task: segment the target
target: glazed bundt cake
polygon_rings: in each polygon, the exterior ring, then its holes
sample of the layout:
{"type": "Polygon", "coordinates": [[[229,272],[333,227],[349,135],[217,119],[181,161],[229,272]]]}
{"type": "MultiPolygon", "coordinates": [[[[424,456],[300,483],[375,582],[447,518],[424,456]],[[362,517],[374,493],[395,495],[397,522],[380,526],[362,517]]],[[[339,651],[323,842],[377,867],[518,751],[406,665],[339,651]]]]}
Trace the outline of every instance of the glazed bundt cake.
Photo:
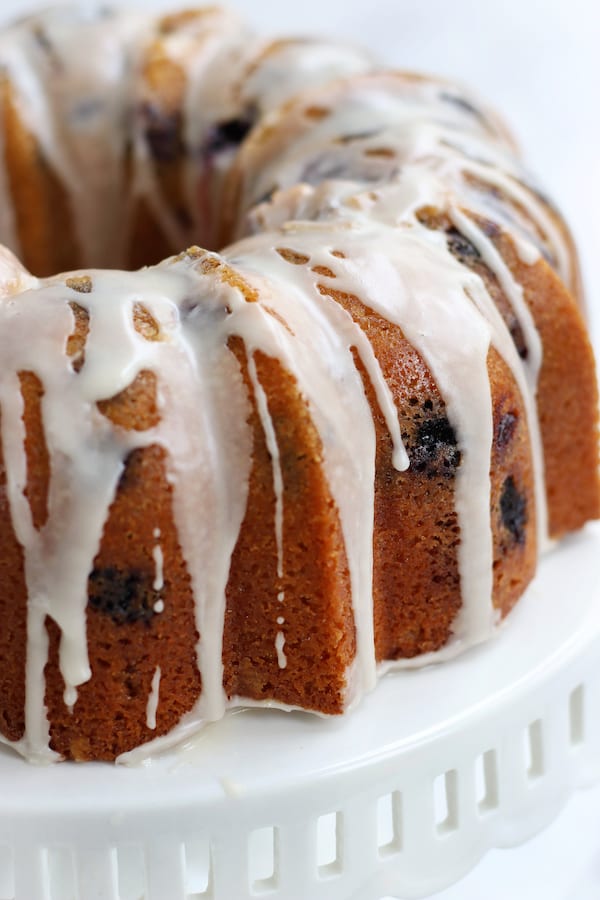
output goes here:
{"type": "Polygon", "coordinates": [[[261,704],[337,715],[356,703],[388,668],[440,661],[488,638],[529,585],[542,549],[599,514],[597,390],[573,247],[561,217],[526,174],[503,123],[459,88],[443,80],[377,70],[367,55],[323,41],[259,42],[230,15],[213,8],[159,18],[102,12],[95,16],[63,8],[16,23],[0,39],[0,241],[0,348],[0,729],[4,740],[31,760],[114,759],[140,746],[166,747],[235,706],[261,704]]]}

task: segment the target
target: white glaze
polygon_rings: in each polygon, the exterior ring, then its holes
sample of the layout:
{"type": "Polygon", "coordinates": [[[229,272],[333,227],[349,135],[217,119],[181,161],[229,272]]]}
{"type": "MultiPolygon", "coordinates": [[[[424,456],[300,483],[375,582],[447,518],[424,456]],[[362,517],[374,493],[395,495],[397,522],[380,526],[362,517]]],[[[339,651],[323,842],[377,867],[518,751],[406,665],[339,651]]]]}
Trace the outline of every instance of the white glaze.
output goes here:
{"type": "Polygon", "coordinates": [[[157,544],[153,549],[153,557],[155,565],[155,576],[153,584],[153,588],[156,592],[162,590],[164,583],[164,570],[163,572],[164,559],[161,546],[157,544]]]}
{"type": "Polygon", "coordinates": [[[284,651],[285,641],[285,637],[283,631],[278,631],[276,636],[275,643],[275,647],[278,661],[278,665],[280,669],[285,669],[287,666],[287,657],[284,651]]]}
{"type": "MultiPolygon", "coordinates": [[[[446,658],[492,635],[498,620],[492,604],[492,538],[489,518],[492,411],[486,359],[493,345],[513,372],[527,411],[536,476],[536,514],[540,546],[544,543],[546,523],[543,465],[535,400],[542,348],[522,292],[498,251],[467,212],[499,219],[512,236],[521,260],[531,266],[549,246],[565,279],[570,276],[569,251],[552,215],[527,185],[510,141],[496,119],[443,99],[453,86],[428,80],[400,84],[389,75],[350,81],[304,96],[299,109],[317,100],[332,113],[310,124],[292,111],[276,157],[244,150],[248,167],[237,225],[238,233],[257,232],[223,251],[223,258],[259,295],[254,303],[214,272],[203,273],[201,254],[188,255],[138,273],[89,270],[93,291],[82,295],[65,287],[65,276],[38,282],[6,251],[0,252],[0,405],[7,490],[15,532],[24,550],[28,594],[26,735],[15,747],[33,761],[52,761],[45,704],[46,616],[61,628],[60,668],[65,684],[65,704],[76,709],[77,687],[90,679],[86,632],[87,582],[128,453],[157,443],[166,450],[174,516],[195,599],[202,697],[172,732],[125,759],[167,747],[236,706],[256,702],[224,695],[221,650],[229,565],[246,509],[251,461],[250,400],[228,338],[242,338],[253,399],[271,459],[279,626],[285,625],[284,485],[276,431],[254,359],[258,350],[278,360],[294,376],[322,442],[324,472],[339,515],[348,559],[358,655],[347,676],[348,707],[373,687],[382,669],[446,658]],[[461,541],[458,549],[462,602],[449,643],[436,654],[376,667],[372,601],[375,440],[373,416],[352,351],[360,358],[393,442],[393,463],[400,472],[410,467],[393,398],[367,336],[335,300],[318,288],[347,292],[400,328],[427,363],[440,390],[462,455],[454,486],[461,541]],[[48,521],[37,531],[26,498],[23,409],[18,372],[33,371],[45,385],[42,409],[51,468],[48,521]],[[415,213],[428,204],[445,212],[496,275],[522,329],[528,353],[525,365],[481,280],[450,256],[444,235],[421,226],[415,213]],[[157,373],[160,423],[146,432],[124,432],[99,413],[97,403],[124,390],[143,369],[157,373]],[[69,300],[85,308],[91,318],[83,369],[75,375],[64,348],[74,325],[69,300]],[[160,327],[160,341],[146,341],[133,325],[134,304],[143,303],[160,327]],[[317,185],[298,184],[309,165],[324,158],[339,167],[333,180],[313,169],[317,185]],[[467,176],[499,188],[504,198],[490,200],[467,176]],[[292,265],[280,250],[301,254],[308,262],[292,265]],[[255,205],[273,186],[280,189],[267,204],[255,205]],[[38,328],[40,301],[47,317],[38,328]]],[[[23,119],[69,192],[84,263],[118,264],[125,246],[134,200],[144,197],[175,249],[211,230],[194,198],[205,175],[198,155],[216,125],[254,108],[270,128],[281,120],[272,107],[307,87],[367,69],[363,54],[321,42],[291,42],[265,49],[232,15],[214,10],[179,27],[163,41],[163,52],[184,68],[183,135],[188,152],[184,178],[191,225],[182,224],[163,196],[140,118],[124,115],[129,106],[154,100],[141,63],[156,36],[153,24],[127,15],[92,21],[55,13],[16,27],[0,39],[0,63],[9,73],[23,119]],[[35,22],[42,23],[54,53],[69,59],[65,70],[53,71],[52,54],[34,38],[35,22]],[[96,99],[83,126],[64,127],[85,97],[96,99]],[[123,183],[123,158],[129,142],[133,148],[132,184],[123,183]],[[124,72],[135,74],[123,90],[124,72]]],[[[0,239],[18,250],[7,174],[0,164],[0,239]]],[[[160,529],[153,529],[154,591],[165,588],[160,529]]],[[[145,721],[154,730],[162,670],[155,668],[145,721]]],[[[215,165],[211,211],[220,200],[221,177],[233,160],[226,152],[215,165]]],[[[274,644],[279,669],[286,669],[285,632],[279,629],[274,644]]],[[[156,615],[166,608],[161,598],[153,604],[156,615]]]]}
{"type": "Polygon", "coordinates": [[[264,134],[258,133],[257,139],[242,152],[243,173],[238,235],[247,233],[248,225],[245,217],[266,195],[307,181],[316,184],[329,178],[358,182],[375,188],[393,181],[408,167],[418,168],[422,177],[429,173],[439,176],[447,189],[462,197],[467,206],[508,228],[515,236],[522,259],[531,265],[538,258],[535,247],[548,247],[556,262],[557,271],[568,285],[574,280],[567,236],[557,223],[556,215],[529,186],[529,179],[502,124],[490,112],[451,85],[431,79],[417,80],[389,73],[366,76],[303,94],[293,109],[266,117],[264,134]],[[315,106],[328,112],[321,118],[306,118],[304,110],[315,106]],[[467,101],[473,109],[449,103],[444,98],[451,94],[467,101]],[[468,180],[475,176],[488,191],[468,180]],[[502,197],[491,193],[492,188],[502,192],[502,197]]]}
{"type": "Polygon", "coordinates": [[[151,690],[148,699],[146,713],[146,724],[149,729],[156,730],[156,718],[160,697],[161,668],[157,665],[152,679],[151,690]]]}
{"type": "MultiPolygon", "coordinates": [[[[129,55],[134,42],[145,32],[144,17],[139,14],[91,15],[84,10],[57,7],[5,30],[0,38],[0,64],[5,70],[12,86],[14,99],[25,126],[38,142],[41,153],[67,190],[81,253],[82,265],[108,265],[118,263],[125,236],[121,224],[125,218],[120,213],[125,181],[124,160],[127,136],[125,126],[130,100],[126,86],[129,82],[129,55]]],[[[2,215],[0,240],[18,251],[14,222],[5,211],[2,215]]],[[[3,201],[9,188],[3,171],[0,183],[3,201]]]]}
{"type": "Polygon", "coordinates": [[[368,55],[361,49],[322,40],[306,39],[295,39],[268,44],[258,51],[243,72],[238,87],[241,98],[248,108],[256,108],[262,115],[290,100],[296,94],[336,79],[361,73],[370,69],[373,64],[368,55]]]}
{"type": "MultiPolygon", "coordinates": [[[[73,217],[81,266],[124,266],[138,204],[144,201],[174,253],[198,241],[210,246],[214,240],[222,173],[231,162],[231,149],[206,157],[204,150],[219,123],[265,113],[294,94],[306,83],[315,85],[370,67],[367,54],[332,43],[302,40],[271,48],[255,38],[234,13],[212,7],[199,10],[159,33],[159,20],[142,13],[62,6],[23,19],[0,34],[0,69],[11,83],[12,96],[25,127],[38,143],[42,155],[65,189],[73,217]],[[168,126],[168,113],[147,68],[149,59],[168,60],[185,80],[181,107],[181,138],[183,142],[184,191],[189,222],[185,222],[162,192],[157,165],[145,132],[149,116],[168,126]],[[203,195],[206,179],[211,181],[210,195],[203,195]]],[[[18,253],[20,249],[5,166],[0,165],[0,241],[18,253]]],[[[0,124],[0,160],[3,156],[4,135],[0,124]]]]}
{"type": "MultiPolygon", "coordinates": [[[[459,553],[464,606],[453,628],[454,640],[466,645],[486,638],[492,629],[491,576],[492,552],[489,519],[489,464],[492,435],[492,417],[486,362],[491,334],[487,323],[475,310],[464,288],[478,289],[481,282],[450,257],[440,236],[418,226],[418,234],[365,220],[358,225],[356,218],[333,229],[331,223],[316,223],[313,228],[288,226],[284,233],[285,245],[311,259],[305,266],[289,266],[272,246],[272,235],[255,237],[228,251],[249,281],[253,275],[244,266],[256,267],[278,281],[281,289],[268,300],[278,314],[290,322],[289,296],[294,296],[294,307],[310,304],[319,318],[331,303],[315,290],[317,283],[327,283],[338,290],[361,297],[362,302],[396,324],[426,360],[445,399],[448,416],[458,435],[463,459],[455,485],[462,538],[459,553]],[[335,272],[335,280],[313,274],[314,265],[327,266],[335,272]],[[344,259],[333,256],[333,251],[343,251],[344,259]]],[[[346,397],[338,397],[338,409],[346,399],[353,410],[349,423],[356,440],[351,461],[337,458],[330,468],[326,449],[324,464],[341,517],[351,573],[355,621],[357,629],[359,676],[352,679],[351,694],[370,689],[376,668],[372,628],[372,516],[359,516],[358,509],[372,509],[375,448],[371,409],[361,401],[361,387],[354,395],[349,389],[350,375],[343,374],[346,397]],[[361,493],[353,495],[349,488],[357,480],[352,468],[360,464],[361,493]]],[[[361,353],[362,331],[348,317],[336,327],[349,329],[345,347],[356,346],[361,353]]],[[[315,397],[302,373],[302,383],[315,422],[320,422],[315,397]]],[[[379,370],[367,367],[374,387],[386,384],[379,370]]],[[[328,364],[339,367],[345,349],[336,347],[336,358],[328,364]]],[[[292,327],[297,337],[300,323],[294,318],[292,327]]],[[[320,360],[328,351],[319,347],[320,360]]],[[[332,304],[340,321],[338,304],[332,304]]],[[[500,336],[506,330],[500,321],[500,336]]]]}

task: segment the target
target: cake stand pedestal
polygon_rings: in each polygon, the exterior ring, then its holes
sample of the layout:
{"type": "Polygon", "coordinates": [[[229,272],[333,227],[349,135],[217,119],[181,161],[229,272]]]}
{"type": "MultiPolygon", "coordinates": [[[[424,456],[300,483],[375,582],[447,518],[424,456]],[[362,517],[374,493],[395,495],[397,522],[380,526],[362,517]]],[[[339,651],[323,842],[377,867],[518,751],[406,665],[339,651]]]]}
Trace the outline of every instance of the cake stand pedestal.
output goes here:
{"type": "Polygon", "coordinates": [[[0,900],[244,900],[263,896],[276,900],[376,900],[381,897],[418,898],[446,887],[473,868],[488,849],[521,843],[550,823],[574,789],[600,778],[600,528],[592,526],[563,543],[542,562],[537,580],[493,641],[443,665],[389,675],[354,713],[338,720],[324,720],[306,714],[261,710],[242,710],[209,728],[183,747],[136,769],[97,764],[32,767],[6,749],[0,750],[0,900]]]}

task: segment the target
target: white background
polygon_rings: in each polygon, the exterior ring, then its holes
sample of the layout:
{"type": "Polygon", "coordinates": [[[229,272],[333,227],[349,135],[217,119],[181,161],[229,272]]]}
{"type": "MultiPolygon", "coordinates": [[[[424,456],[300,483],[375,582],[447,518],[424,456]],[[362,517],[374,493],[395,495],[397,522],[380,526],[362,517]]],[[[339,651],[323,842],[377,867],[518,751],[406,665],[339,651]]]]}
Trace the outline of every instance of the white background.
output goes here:
{"type": "MultiPolygon", "coordinates": [[[[579,246],[597,340],[600,336],[600,3],[596,0],[400,0],[370,0],[366,3],[349,0],[229,0],[228,6],[240,10],[263,34],[325,34],[368,46],[384,61],[394,66],[438,73],[465,81],[496,106],[510,122],[531,166],[565,213],[579,246]]],[[[600,899],[600,788],[577,795],[556,823],[546,832],[522,848],[492,852],[464,882],[437,896],[442,900],[594,900],[600,899]]],[[[41,6],[36,0],[0,0],[0,20],[41,6]]],[[[174,7],[174,3],[134,0],[129,4],[148,9],[174,7]]]]}

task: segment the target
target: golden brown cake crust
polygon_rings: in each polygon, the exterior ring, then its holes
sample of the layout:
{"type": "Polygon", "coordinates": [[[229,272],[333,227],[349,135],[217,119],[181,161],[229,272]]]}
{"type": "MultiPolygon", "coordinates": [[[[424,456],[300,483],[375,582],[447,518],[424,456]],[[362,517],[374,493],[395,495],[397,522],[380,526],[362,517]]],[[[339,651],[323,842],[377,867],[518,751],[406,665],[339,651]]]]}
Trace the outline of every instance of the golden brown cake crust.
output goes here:
{"type": "MultiPolygon", "coordinates": [[[[193,596],[174,525],[171,504],[172,489],[166,480],[163,448],[152,446],[132,453],[126,462],[89,581],[87,629],[92,680],[80,687],[74,712],[70,712],[63,699],[65,687],[58,666],[59,629],[51,619],[46,620],[51,645],[46,672],[46,701],[51,728],[51,746],[67,759],[110,759],[172,729],[184,713],[191,709],[202,690],[196,655],[197,640],[193,596]],[[146,711],[151,684],[157,665],[161,671],[162,700],[154,729],[148,728],[146,711]],[[165,573],[165,586],[154,590],[155,564],[152,556],[159,528],[165,573]],[[165,606],[160,613],[154,610],[159,601],[165,606]]],[[[48,469],[44,435],[39,414],[40,388],[36,378],[22,377],[28,470],[28,496],[38,527],[43,526],[48,486],[48,469]]],[[[146,430],[156,423],[155,378],[142,373],[124,393],[100,405],[104,413],[120,427],[146,430]]],[[[7,632],[14,641],[25,636],[26,588],[17,581],[20,593],[7,610],[7,632]]],[[[22,736],[24,712],[24,663],[15,667],[20,674],[14,703],[18,711],[18,723],[7,736],[14,740],[22,736]]],[[[18,660],[24,660],[22,646],[15,649],[18,660]]],[[[6,536],[2,556],[6,559],[6,536]]],[[[2,520],[10,524],[9,513],[2,520]]]]}
{"type": "Polygon", "coordinates": [[[118,755],[170,731],[197,700],[202,690],[196,655],[197,638],[192,591],[173,522],[170,488],[165,478],[164,451],[157,446],[134,452],[128,459],[90,577],[87,628],[92,680],[78,688],[78,700],[71,714],[63,701],[64,685],[58,669],[59,631],[49,619],[50,652],[46,675],[46,700],[51,724],[51,746],[68,759],[113,759],[118,755]],[[155,528],[160,528],[166,582],[161,590],[154,590],[155,567],[152,555],[155,528]],[[156,667],[160,667],[160,702],[156,715],[156,728],[148,727],[147,704],[156,667]],[[162,600],[164,611],[155,612],[155,605],[162,600]]]}
{"type": "MultiPolygon", "coordinates": [[[[354,603],[343,513],[325,466],[326,441],[300,381],[277,355],[277,341],[266,352],[235,333],[225,338],[245,395],[251,451],[245,513],[233,549],[226,591],[221,655],[223,692],[228,702],[263,701],[330,714],[343,713],[360,659],[359,617],[354,603]],[[264,420],[270,421],[279,459],[275,460],[264,420]],[[277,535],[278,501],[281,505],[281,547],[277,535]],[[275,481],[276,461],[282,478],[281,495],[275,481]],[[257,383],[265,396],[260,410],[257,383]]],[[[44,622],[49,648],[44,675],[51,748],[67,760],[109,760],[169,732],[202,700],[199,617],[175,509],[175,489],[166,446],[153,436],[162,420],[161,372],[140,366],[125,389],[93,402],[118,437],[137,436],[128,448],[89,576],[85,619],[91,679],[79,686],[72,710],[60,666],[62,630],[49,614],[44,622]]],[[[463,543],[455,482],[466,451],[426,358],[382,311],[388,298],[371,296],[373,307],[337,281],[334,269],[293,248],[289,222],[276,224],[269,248],[276,265],[311,272],[311,302],[335,303],[355,328],[355,341],[342,348],[352,356],[374,423],[375,468],[372,516],[374,665],[439,651],[452,641],[464,603],[460,554],[463,543]],[[358,333],[366,339],[397,413],[408,469],[394,464],[394,436],[374,380],[359,349],[358,333]]],[[[159,261],[171,251],[174,237],[196,227],[198,240],[209,242],[220,228],[223,244],[251,226],[245,216],[263,199],[272,215],[287,186],[264,176],[265,197],[254,197],[254,187],[288,149],[327,123],[350,91],[380,89],[391,99],[422,87],[452,101],[447,84],[406,72],[356,76],[287,102],[269,117],[243,107],[243,82],[231,82],[233,118],[209,122],[198,147],[190,148],[186,117],[193,66],[214,37],[194,28],[215,9],[164,16],[153,24],[136,60],[136,101],[117,171],[129,190],[123,259],[135,268],[159,261]],[[182,37],[181,59],[168,52],[167,40],[182,37]],[[153,188],[146,193],[136,181],[141,171],[153,188]],[[213,189],[226,176],[224,190],[213,189]]],[[[598,395],[592,351],[581,312],[578,274],[568,233],[558,214],[524,182],[514,196],[479,175],[460,174],[465,197],[445,204],[438,194],[410,212],[409,228],[420,229],[454,268],[476,278],[503,321],[524,370],[531,361],[524,315],[502,276],[505,267],[532,318],[543,349],[536,396],[543,449],[550,536],[557,538],[600,515],[598,452],[598,395]],[[570,275],[563,285],[552,230],[566,244],[570,275]],[[476,200],[487,193],[501,209],[497,221],[486,218],[476,200]],[[500,267],[473,242],[470,227],[500,256],[500,267]],[[547,208],[547,233],[534,215],[537,202],[547,208]],[[509,225],[513,214],[522,227],[517,236],[509,225]]],[[[492,557],[490,617],[506,616],[534,576],[538,551],[533,432],[515,370],[491,340],[485,357],[492,407],[489,512],[492,557]]],[[[79,266],[83,257],[72,190],[61,179],[23,112],[14,83],[0,75],[0,113],[7,184],[25,264],[39,277],[79,266]]],[[[0,440],[0,731],[11,742],[25,738],[28,604],[24,554],[12,521],[3,444],[0,440]]],[[[186,261],[194,264],[196,313],[212,327],[212,314],[232,315],[231,306],[209,303],[229,290],[246,305],[257,305],[292,334],[268,292],[288,289],[288,282],[239,264],[237,244],[225,260],[195,247],[160,269],[186,261]]],[[[353,171],[350,151],[338,168],[325,166],[330,147],[319,145],[300,173],[300,193],[367,174],[346,205],[357,217],[321,242],[336,265],[347,256],[333,244],[379,196],[385,165],[401,180],[404,163],[376,132],[353,171]]],[[[49,520],[51,469],[43,380],[29,368],[16,372],[23,408],[26,483],[22,489],[37,533],[49,520]]],[[[85,297],[96,289],[94,272],[82,271],[52,281],[74,318],[65,348],[74,379],[84,380],[91,324],[85,297]]],[[[142,296],[131,305],[133,328],[146,342],[170,341],[142,296]]],[[[462,101],[462,112],[477,119],[479,131],[512,153],[512,142],[496,119],[462,101]]],[[[335,191],[300,224],[299,233],[339,213],[346,199],[335,191]]],[[[248,79],[295,42],[268,44],[243,66],[248,79]]],[[[330,142],[339,151],[370,136],[342,129],[330,142]]],[[[200,502],[196,511],[199,523],[207,514],[200,502]]]]}
{"type": "Polygon", "coordinates": [[[81,257],[74,230],[73,217],[66,188],[52,169],[50,161],[43,156],[35,136],[30,133],[24,123],[16,105],[12,85],[3,74],[0,78],[0,111],[5,138],[4,157],[16,219],[17,231],[22,251],[23,262],[28,269],[38,276],[46,276],[76,268],[81,257]]]}
{"type": "Polygon", "coordinates": [[[550,533],[553,539],[580,528],[588,521],[600,517],[600,482],[598,444],[598,390],[593,352],[581,309],[546,261],[540,259],[534,266],[527,266],[519,258],[510,240],[499,232],[494,241],[524,292],[524,296],[534,318],[544,349],[537,393],[537,401],[544,451],[550,533]]]}
{"type": "MultiPolygon", "coordinates": [[[[254,404],[251,421],[254,438],[253,466],[250,478],[247,512],[232,559],[224,635],[225,688],[229,696],[237,695],[257,700],[275,699],[282,703],[332,714],[343,711],[347,668],[355,656],[355,639],[348,571],[339,519],[325,479],[319,437],[292,376],[285,372],[278,361],[256,353],[257,375],[268,397],[269,410],[275,425],[283,479],[283,539],[285,566],[283,578],[277,578],[277,554],[274,523],[275,499],[271,467],[265,440],[254,404]],[[281,630],[280,616],[285,619],[285,667],[280,666],[275,649],[277,632],[281,630]]],[[[240,344],[235,348],[249,383],[240,344]]]]}
{"type": "Polygon", "coordinates": [[[13,529],[7,495],[6,473],[2,447],[0,443],[0,614],[2,621],[0,632],[0,688],[2,700],[0,719],[2,733],[9,741],[18,741],[23,737],[25,729],[25,676],[27,636],[27,591],[25,580],[23,550],[17,539],[13,529]]]}

